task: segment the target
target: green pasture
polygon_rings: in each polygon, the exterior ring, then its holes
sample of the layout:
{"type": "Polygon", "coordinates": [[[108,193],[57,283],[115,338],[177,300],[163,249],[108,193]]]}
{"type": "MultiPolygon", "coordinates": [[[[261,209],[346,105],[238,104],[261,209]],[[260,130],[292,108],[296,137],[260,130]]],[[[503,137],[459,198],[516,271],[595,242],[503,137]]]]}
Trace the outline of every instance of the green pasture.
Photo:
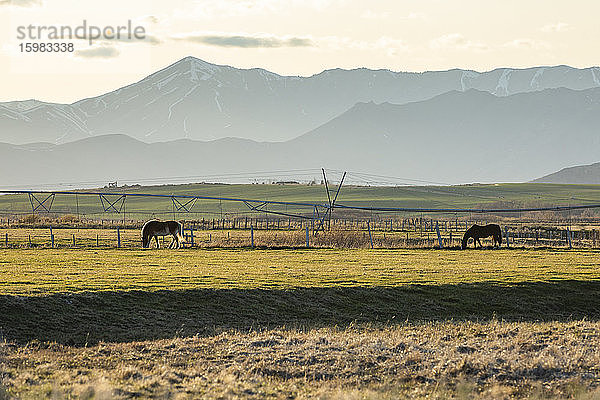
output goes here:
{"type": "MultiPolygon", "coordinates": [[[[600,185],[516,184],[479,184],[456,186],[406,186],[389,187],[343,186],[338,199],[339,204],[359,206],[424,208],[525,207],[556,205],[591,204],[600,202],[600,185]]],[[[328,201],[324,185],[277,184],[185,184],[141,187],[137,186],[112,189],[101,189],[110,201],[116,201],[119,196],[109,193],[147,193],[171,196],[184,195],[292,202],[315,203],[324,204],[328,201]]],[[[124,208],[128,219],[146,219],[149,215],[202,218],[218,218],[226,214],[251,215],[249,208],[244,203],[214,200],[201,200],[188,205],[194,213],[188,214],[177,211],[170,198],[127,197],[124,208]]],[[[77,195],[55,195],[52,212],[78,214],[96,218],[119,219],[123,216],[114,212],[104,212],[99,196],[77,195]]],[[[30,198],[25,194],[0,196],[0,210],[4,215],[31,212],[30,198]]],[[[312,208],[287,205],[268,205],[267,210],[288,213],[312,214],[312,208]]],[[[115,207],[121,210],[121,202],[116,202],[115,207]]],[[[38,195],[42,201],[45,196],[38,195]]]]}
{"type": "Polygon", "coordinates": [[[174,250],[13,248],[0,250],[0,327],[3,337],[10,341],[52,341],[79,345],[101,341],[125,341],[212,334],[231,329],[247,330],[256,328],[345,326],[356,323],[382,324],[440,320],[490,320],[543,321],[581,319],[597,320],[600,316],[600,252],[596,250],[532,250],[528,249],[472,250],[299,249],[263,250],[239,249],[192,249],[174,250]]]}

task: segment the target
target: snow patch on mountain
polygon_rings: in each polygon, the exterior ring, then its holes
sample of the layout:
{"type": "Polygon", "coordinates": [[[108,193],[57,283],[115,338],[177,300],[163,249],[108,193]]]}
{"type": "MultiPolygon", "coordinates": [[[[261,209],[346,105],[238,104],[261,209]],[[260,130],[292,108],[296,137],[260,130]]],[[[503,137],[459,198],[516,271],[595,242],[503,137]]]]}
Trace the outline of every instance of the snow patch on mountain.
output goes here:
{"type": "Polygon", "coordinates": [[[502,74],[495,89],[495,94],[499,96],[508,96],[509,92],[508,87],[512,72],[514,72],[510,69],[505,69],[502,74]]]}
{"type": "Polygon", "coordinates": [[[218,108],[219,112],[223,113],[222,107],[219,101],[219,92],[215,90],[214,93],[215,93],[214,100],[218,108]]]}
{"type": "Polygon", "coordinates": [[[192,82],[204,81],[208,80],[214,77],[220,70],[218,66],[211,64],[205,62],[201,60],[193,58],[189,58],[190,64],[190,69],[184,74],[190,74],[192,82]]]}
{"type": "Polygon", "coordinates": [[[473,71],[463,71],[462,75],[461,76],[461,87],[463,92],[467,90],[467,82],[478,77],[477,73],[473,71]]]}
{"type": "Polygon", "coordinates": [[[532,89],[539,90],[541,89],[540,84],[540,80],[543,74],[546,69],[547,68],[543,67],[537,70],[532,79],[530,83],[530,86],[532,89]]]}
{"type": "Polygon", "coordinates": [[[594,67],[590,69],[592,76],[593,81],[599,86],[600,86],[600,80],[599,75],[600,77],[600,68],[598,67],[594,67]],[[596,75],[596,72],[598,72],[598,75],[596,75]]]}

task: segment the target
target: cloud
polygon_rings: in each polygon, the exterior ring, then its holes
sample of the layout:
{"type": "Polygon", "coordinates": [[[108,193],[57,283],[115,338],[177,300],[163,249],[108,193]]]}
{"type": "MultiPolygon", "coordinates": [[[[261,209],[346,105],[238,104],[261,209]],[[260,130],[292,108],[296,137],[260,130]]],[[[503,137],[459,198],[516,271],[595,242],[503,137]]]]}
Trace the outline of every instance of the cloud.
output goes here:
{"type": "Polygon", "coordinates": [[[110,46],[103,46],[82,50],[78,50],[75,52],[75,56],[83,58],[114,58],[119,55],[119,51],[116,47],[110,46]]]}
{"type": "Polygon", "coordinates": [[[550,45],[545,42],[527,38],[518,38],[504,44],[503,47],[518,49],[547,49],[551,47],[550,45]]]}
{"type": "Polygon", "coordinates": [[[9,6],[24,7],[28,7],[41,6],[42,4],[42,0],[0,0],[0,6],[9,6]]]}
{"type": "Polygon", "coordinates": [[[450,33],[437,38],[430,41],[430,46],[432,49],[439,50],[449,49],[486,51],[490,47],[480,42],[475,42],[465,38],[462,34],[458,33],[450,33]]]}
{"type": "Polygon", "coordinates": [[[312,40],[321,48],[328,48],[337,51],[349,49],[364,51],[384,51],[389,56],[395,56],[409,51],[409,46],[401,39],[383,36],[375,40],[358,40],[348,37],[328,36],[314,39],[312,40]]]}
{"type": "Polygon", "coordinates": [[[292,47],[309,47],[314,45],[313,41],[309,38],[293,37],[282,37],[263,35],[233,34],[211,34],[205,33],[203,34],[191,34],[174,36],[173,39],[186,41],[194,43],[198,43],[212,46],[225,47],[252,48],[269,48],[292,47]]]}
{"type": "Polygon", "coordinates": [[[369,9],[367,10],[361,14],[361,18],[368,19],[376,19],[374,20],[381,19],[386,19],[390,16],[390,12],[376,12],[369,9]]]}
{"type": "Polygon", "coordinates": [[[321,11],[330,7],[341,7],[348,0],[221,0],[217,1],[211,0],[196,0],[194,8],[176,9],[175,14],[182,17],[205,18],[216,18],[239,17],[258,15],[264,15],[279,14],[283,12],[291,13],[293,9],[301,8],[321,11]]]}
{"type": "Polygon", "coordinates": [[[159,23],[159,19],[157,16],[153,15],[146,15],[135,19],[134,21],[139,22],[144,22],[148,23],[155,24],[159,23]]]}
{"type": "Polygon", "coordinates": [[[126,34],[123,37],[110,39],[102,38],[107,42],[113,42],[128,43],[126,44],[133,43],[147,43],[153,45],[157,45],[162,43],[162,40],[155,36],[146,34],[145,35],[144,39],[138,39],[132,36],[131,40],[126,34]]]}
{"type": "Polygon", "coordinates": [[[561,22],[557,22],[557,23],[545,25],[540,29],[542,32],[551,33],[555,33],[567,31],[571,29],[571,26],[567,23],[561,22]]]}

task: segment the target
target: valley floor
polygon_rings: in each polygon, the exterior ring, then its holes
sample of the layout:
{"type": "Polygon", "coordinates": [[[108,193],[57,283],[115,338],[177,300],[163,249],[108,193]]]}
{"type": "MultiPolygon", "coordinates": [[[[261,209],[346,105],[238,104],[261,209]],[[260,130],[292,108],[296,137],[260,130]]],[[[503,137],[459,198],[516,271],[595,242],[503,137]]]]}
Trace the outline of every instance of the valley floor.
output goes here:
{"type": "Polygon", "coordinates": [[[296,249],[188,249],[180,250],[9,248],[0,251],[0,398],[199,398],[568,398],[585,399],[600,398],[600,251],[588,249],[427,250],[423,249],[374,250],[296,249]]]}

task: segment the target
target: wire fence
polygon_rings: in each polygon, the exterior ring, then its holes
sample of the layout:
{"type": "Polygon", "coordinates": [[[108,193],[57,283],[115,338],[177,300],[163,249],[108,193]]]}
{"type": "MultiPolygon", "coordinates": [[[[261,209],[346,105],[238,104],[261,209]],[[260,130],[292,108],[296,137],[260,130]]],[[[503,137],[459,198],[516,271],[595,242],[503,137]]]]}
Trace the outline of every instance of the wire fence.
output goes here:
{"type": "MultiPolygon", "coordinates": [[[[287,221],[287,223],[253,219],[245,226],[239,221],[207,221],[188,222],[184,226],[185,247],[195,248],[279,247],[362,248],[459,248],[466,228],[477,221],[451,221],[429,220],[412,224],[400,221],[376,221],[332,220],[331,227],[316,234],[311,230],[310,224],[303,221],[287,221]]],[[[0,248],[141,248],[140,228],[115,226],[105,227],[28,227],[2,226],[0,230],[0,248]]],[[[562,226],[547,227],[521,224],[502,225],[504,247],[600,248],[600,224],[576,227],[562,226]]],[[[167,246],[172,242],[170,237],[160,239],[161,246],[167,246]]],[[[491,239],[482,239],[483,246],[491,246],[491,239]]]]}

